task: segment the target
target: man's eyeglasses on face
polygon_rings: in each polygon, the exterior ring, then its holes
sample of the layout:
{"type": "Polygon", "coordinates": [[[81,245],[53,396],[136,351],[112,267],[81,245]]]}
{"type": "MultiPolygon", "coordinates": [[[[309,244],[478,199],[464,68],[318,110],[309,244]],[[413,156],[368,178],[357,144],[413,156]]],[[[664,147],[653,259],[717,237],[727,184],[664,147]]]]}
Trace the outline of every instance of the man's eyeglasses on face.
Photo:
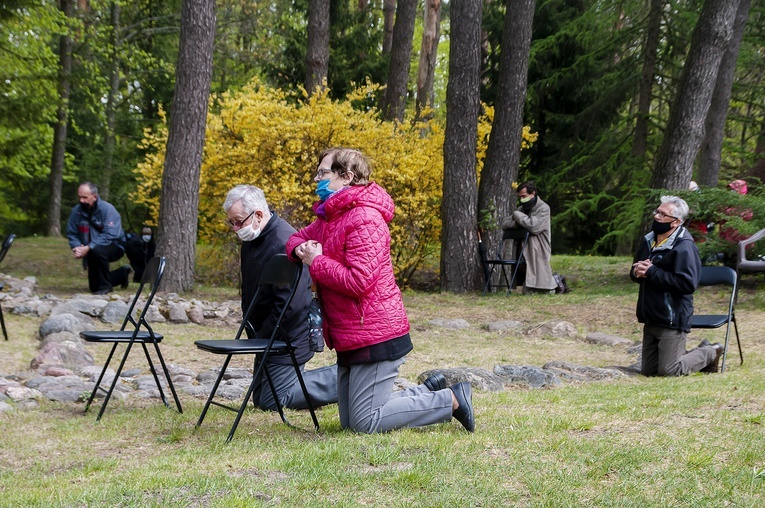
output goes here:
{"type": "Polygon", "coordinates": [[[678,217],[673,216],[666,214],[658,209],[653,210],[653,216],[658,217],[663,220],[663,219],[670,218],[674,220],[678,220],[678,217]]]}
{"type": "Polygon", "coordinates": [[[321,168],[317,170],[315,177],[317,179],[321,179],[327,174],[335,172],[336,171],[330,168],[321,168]]]}
{"type": "Polygon", "coordinates": [[[255,212],[254,210],[253,212],[249,214],[246,218],[240,221],[238,220],[234,221],[228,220],[225,221],[230,227],[236,230],[241,229],[244,225],[244,224],[255,212]]]}

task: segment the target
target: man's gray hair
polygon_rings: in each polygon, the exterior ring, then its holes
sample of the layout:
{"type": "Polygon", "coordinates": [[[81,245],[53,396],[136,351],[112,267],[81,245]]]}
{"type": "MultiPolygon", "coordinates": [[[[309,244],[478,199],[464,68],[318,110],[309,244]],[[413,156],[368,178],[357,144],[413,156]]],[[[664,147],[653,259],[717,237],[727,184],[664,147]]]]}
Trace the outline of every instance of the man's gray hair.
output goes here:
{"type": "Polygon", "coordinates": [[[685,200],[677,196],[667,195],[660,198],[662,203],[668,203],[673,206],[674,210],[674,216],[684,222],[689,214],[689,207],[685,200]]]}
{"type": "Polygon", "coordinates": [[[79,187],[83,187],[83,186],[87,187],[90,194],[97,195],[99,194],[98,189],[98,187],[93,183],[89,181],[84,181],[86,182],[81,183],[79,187]]]}
{"type": "Polygon", "coordinates": [[[260,188],[250,185],[238,185],[229,191],[223,205],[224,211],[228,212],[229,210],[236,202],[241,201],[245,213],[249,214],[257,211],[268,212],[268,205],[264,193],[260,188]]]}

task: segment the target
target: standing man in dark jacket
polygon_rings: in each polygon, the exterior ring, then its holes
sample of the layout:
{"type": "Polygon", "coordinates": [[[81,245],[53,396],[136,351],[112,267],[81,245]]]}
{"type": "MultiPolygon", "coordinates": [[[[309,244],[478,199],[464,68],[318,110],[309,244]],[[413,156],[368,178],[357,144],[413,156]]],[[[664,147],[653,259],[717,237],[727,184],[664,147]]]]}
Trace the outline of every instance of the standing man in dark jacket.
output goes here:
{"type": "Polygon", "coordinates": [[[88,272],[89,290],[95,294],[105,294],[111,292],[114,286],[120,285],[125,289],[129,282],[130,267],[126,265],[110,272],[109,263],[119,260],[125,253],[125,235],[121,225],[121,217],[113,205],[99,198],[97,186],[90,182],[83,182],[78,189],[78,204],[71,211],[67,227],[67,237],[75,259],[81,259],[88,272]]]}
{"type": "MultiPolygon", "coordinates": [[[[228,223],[241,239],[242,309],[245,313],[254,296],[261,271],[268,260],[276,254],[285,254],[287,240],[296,231],[293,227],[269,209],[263,191],[255,186],[240,185],[233,188],[227,195],[223,207],[229,218],[228,223]]],[[[296,293],[283,321],[283,330],[296,350],[295,355],[302,368],[314,355],[309,339],[308,308],[312,298],[309,271],[304,270],[296,293]]],[[[288,355],[271,355],[268,360],[268,369],[283,407],[294,409],[304,409],[308,406],[288,355]]],[[[269,335],[289,293],[287,288],[272,287],[262,292],[250,315],[246,316],[258,337],[269,335]]],[[[303,377],[314,408],[337,402],[337,364],[303,372],[303,377]]],[[[277,410],[276,405],[264,373],[259,386],[255,389],[253,399],[263,410],[277,410]]]]}
{"type": "Polygon", "coordinates": [[[693,295],[699,283],[701,264],[697,248],[688,230],[682,226],[689,212],[688,204],[681,198],[674,196],[661,196],[661,204],[654,212],[652,231],[646,235],[635,257],[630,274],[631,278],[640,285],[636,314],[639,322],[644,324],[642,356],[642,373],[647,376],[678,376],[700,371],[717,372],[722,347],[719,343],[711,344],[705,341],[692,351],[686,351],[686,335],[690,330],[690,323],[693,312],[693,295]]]}

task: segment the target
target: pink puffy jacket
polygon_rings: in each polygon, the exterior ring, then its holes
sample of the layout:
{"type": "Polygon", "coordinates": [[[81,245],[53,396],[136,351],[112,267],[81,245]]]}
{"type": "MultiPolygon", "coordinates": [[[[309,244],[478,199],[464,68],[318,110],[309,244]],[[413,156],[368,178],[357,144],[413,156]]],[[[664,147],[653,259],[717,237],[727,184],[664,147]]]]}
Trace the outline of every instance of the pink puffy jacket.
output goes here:
{"type": "Polygon", "coordinates": [[[288,256],[294,261],[299,259],[293,254],[296,247],[308,240],[316,240],[322,244],[323,254],[315,257],[310,266],[310,275],[318,290],[322,309],[324,337],[328,346],[339,351],[350,351],[396,338],[407,334],[410,327],[403,304],[401,293],[395,281],[390,253],[390,235],[387,223],[392,220],[394,213],[393,200],[382,187],[373,182],[365,186],[351,186],[332,195],[325,203],[326,219],[320,216],[308,226],[290,237],[286,247],[288,256]]]}

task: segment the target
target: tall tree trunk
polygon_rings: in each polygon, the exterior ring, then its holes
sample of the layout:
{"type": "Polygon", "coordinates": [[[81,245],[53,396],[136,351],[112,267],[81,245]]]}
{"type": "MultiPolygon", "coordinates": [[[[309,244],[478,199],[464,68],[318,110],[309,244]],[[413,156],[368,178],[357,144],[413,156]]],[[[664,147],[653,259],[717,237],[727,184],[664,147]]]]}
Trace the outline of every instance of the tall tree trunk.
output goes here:
{"type": "Polygon", "coordinates": [[[168,264],[163,284],[166,291],[185,291],[193,288],[198,216],[200,170],[205,138],[206,120],[212,73],[212,60],[215,25],[215,0],[184,0],[182,6],[180,39],[175,91],[171,112],[160,202],[157,255],[168,257],[168,264]]]}
{"type": "Polygon", "coordinates": [[[328,72],[330,37],[330,0],[309,0],[308,26],[307,30],[308,34],[306,58],[306,90],[310,97],[318,88],[323,89],[326,83],[328,72]]]}
{"type": "Polygon", "coordinates": [[[419,119],[422,110],[433,105],[434,97],[434,80],[440,31],[440,14],[441,0],[425,0],[423,30],[419,60],[417,82],[416,115],[419,119]]]}
{"type": "Polygon", "coordinates": [[[481,285],[478,276],[480,265],[477,244],[477,214],[476,157],[477,125],[480,103],[480,79],[482,4],[481,0],[453,0],[451,4],[451,46],[449,60],[449,75],[447,87],[447,113],[444,146],[444,179],[441,212],[443,224],[442,233],[440,271],[442,290],[456,292],[476,290],[481,285]]]}
{"type": "Polygon", "coordinates": [[[383,54],[388,54],[391,52],[393,37],[393,33],[396,10],[396,0],[383,0],[383,14],[384,20],[383,43],[383,54]]]}
{"type": "Polygon", "coordinates": [[[105,108],[106,118],[106,128],[103,172],[99,187],[99,193],[104,199],[108,200],[113,169],[116,140],[115,128],[116,124],[116,103],[119,92],[120,81],[120,12],[121,8],[119,3],[113,2],[111,6],[112,44],[111,66],[109,78],[110,86],[105,108]]]}
{"type": "MultiPolygon", "coordinates": [[[[505,16],[501,47],[498,90],[495,106],[495,112],[485,161],[480,180],[478,198],[478,220],[481,225],[490,224],[492,229],[497,227],[502,218],[508,216],[514,207],[514,195],[511,184],[518,177],[523,126],[523,116],[526,94],[532,27],[535,9],[535,0],[507,0],[507,8],[505,16]]],[[[492,247],[488,237],[484,237],[485,245],[492,247]]]]}
{"type": "Polygon", "coordinates": [[[398,0],[398,5],[396,11],[396,18],[393,30],[393,38],[391,50],[391,56],[388,73],[387,86],[382,107],[382,115],[384,119],[403,121],[405,110],[411,57],[417,5],[417,0],[398,0]]]}
{"type": "MultiPolygon", "coordinates": [[[[65,160],[70,89],[70,82],[72,62],[72,40],[68,33],[61,35],[59,43],[59,55],[58,86],[59,100],[56,123],[54,125],[54,133],[50,175],[49,179],[50,185],[50,199],[48,211],[48,225],[47,230],[48,236],[61,236],[61,212],[63,175],[65,160]]],[[[73,14],[73,0],[60,0],[59,8],[67,18],[71,18],[73,14]]]]}
{"type": "Polygon", "coordinates": [[[691,179],[694,161],[704,134],[704,124],[710,105],[720,63],[731,38],[733,23],[739,0],[706,0],[704,4],[692,36],[690,49],[681,76],[661,147],[660,147],[650,186],[655,189],[687,189],[691,179]]]}
{"type": "Polygon", "coordinates": [[[743,38],[751,1],[747,0],[740,0],[733,27],[733,35],[720,65],[710,107],[705,121],[705,134],[698,157],[697,184],[713,187],[718,184],[721,161],[721,154],[726,120],[728,113],[735,73],[736,63],[743,38]]]}
{"type": "Polygon", "coordinates": [[[642,159],[646,153],[651,104],[653,96],[652,92],[655,75],[657,57],[661,28],[661,21],[664,4],[664,0],[649,0],[649,10],[648,23],[643,48],[643,65],[639,89],[638,108],[636,115],[635,133],[633,138],[632,153],[633,157],[642,159]]]}

